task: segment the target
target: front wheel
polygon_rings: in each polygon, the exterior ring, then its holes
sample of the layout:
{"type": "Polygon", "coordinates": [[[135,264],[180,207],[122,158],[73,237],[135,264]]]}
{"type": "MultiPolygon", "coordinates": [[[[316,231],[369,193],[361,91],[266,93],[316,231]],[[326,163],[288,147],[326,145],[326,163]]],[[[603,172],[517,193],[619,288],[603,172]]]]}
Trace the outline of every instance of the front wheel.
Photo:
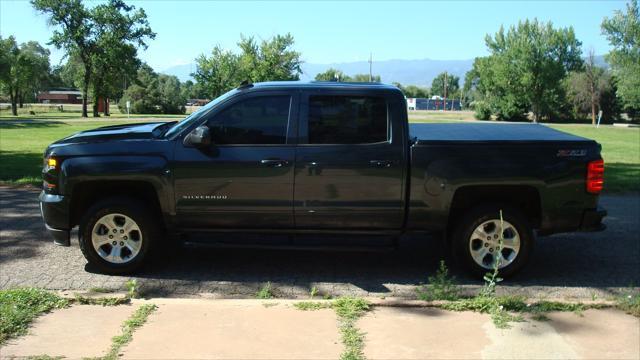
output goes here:
{"type": "Polygon", "coordinates": [[[125,198],[114,198],[101,201],[92,207],[81,221],[79,231],[79,243],[83,254],[90,264],[97,268],[100,272],[108,274],[123,274],[135,272],[143,266],[162,232],[157,228],[157,224],[151,217],[152,212],[140,202],[125,198]]]}
{"type": "Polygon", "coordinates": [[[452,242],[455,257],[457,261],[475,275],[481,277],[488,272],[492,272],[497,263],[500,276],[507,277],[516,273],[527,263],[533,248],[534,235],[531,227],[525,216],[519,210],[510,207],[490,206],[482,206],[473,209],[468,212],[457,222],[453,231],[452,242]],[[499,217],[502,209],[502,219],[499,217]]]}

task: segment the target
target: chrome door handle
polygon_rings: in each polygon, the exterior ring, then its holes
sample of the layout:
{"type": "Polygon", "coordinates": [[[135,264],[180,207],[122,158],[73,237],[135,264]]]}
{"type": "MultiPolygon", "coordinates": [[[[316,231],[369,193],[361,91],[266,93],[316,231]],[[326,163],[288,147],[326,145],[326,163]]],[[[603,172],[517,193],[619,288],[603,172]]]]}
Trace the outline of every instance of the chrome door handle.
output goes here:
{"type": "Polygon", "coordinates": [[[371,166],[380,167],[389,167],[393,166],[394,162],[395,161],[389,160],[370,160],[369,163],[371,166]]]}
{"type": "Polygon", "coordinates": [[[264,159],[259,162],[263,165],[271,167],[283,167],[288,165],[290,163],[289,162],[285,160],[275,159],[264,159]]]}

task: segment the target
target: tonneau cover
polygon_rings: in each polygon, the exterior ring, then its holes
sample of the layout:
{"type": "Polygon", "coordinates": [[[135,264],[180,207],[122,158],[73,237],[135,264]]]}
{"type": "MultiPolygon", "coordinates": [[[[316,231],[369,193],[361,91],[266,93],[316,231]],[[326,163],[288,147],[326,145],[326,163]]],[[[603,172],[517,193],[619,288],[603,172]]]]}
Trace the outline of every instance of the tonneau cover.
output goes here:
{"type": "Polygon", "coordinates": [[[592,140],[562,132],[540,124],[496,123],[444,123],[440,124],[409,124],[409,131],[410,139],[414,139],[418,144],[436,142],[592,142],[592,140]]]}

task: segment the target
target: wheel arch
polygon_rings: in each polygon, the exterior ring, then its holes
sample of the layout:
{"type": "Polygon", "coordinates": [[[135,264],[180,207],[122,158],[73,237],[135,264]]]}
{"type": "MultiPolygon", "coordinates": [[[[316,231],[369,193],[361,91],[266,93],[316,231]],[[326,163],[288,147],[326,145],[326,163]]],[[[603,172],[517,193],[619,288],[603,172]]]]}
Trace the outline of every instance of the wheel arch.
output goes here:
{"type": "Polygon", "coordinates": [[[542,211],[540,193],[536,187],[528,185],[471,185],[461,187],[457,189],[452,198],[447,225],[447,230],[450,233],[457,220],[464,216],[464,213],[477,206],[493,204],[498,205],[502,204],[516,208],[522,212],[527,218],[533,228],[539,228],[542,220],[542,211]]]}
{"type": "Polygon", "coordinates": [[[74,185],[71,199],[70,210],[70,217],[71,227],[79,224],[86,211],[99,201],[113,197],[124,197],[134,199],[142,202],[151,208],[154,213],[153,215],[163,220],[163,223],[166,227],[167,221],[163,217],[163,211],[158,190],[151,182],[138,180],[94,180],[90,181],[85,181],[74,185]]]}

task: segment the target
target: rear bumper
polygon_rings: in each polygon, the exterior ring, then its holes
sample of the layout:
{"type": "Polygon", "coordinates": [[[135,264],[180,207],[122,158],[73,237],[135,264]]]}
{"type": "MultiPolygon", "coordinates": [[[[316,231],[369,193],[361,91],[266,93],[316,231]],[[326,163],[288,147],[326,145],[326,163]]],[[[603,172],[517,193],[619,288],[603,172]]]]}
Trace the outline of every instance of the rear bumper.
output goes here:
{"type": "Polygon", "coordinates": [[[607,212],[603,207],[599,207],[596,209],[589,209],[584,211],[581,223],[579,230],[592,232],[593,231],[602,231],[606,229],[606,225],[602,223],[603,217],[607,216],[607,212]]]}
{"type": "Polygon", "coordinates": [[[53,238],[56,245],[65,246],[70,246],[69,209],[69,203],[68,198],[60,195],[54,195],[41,192],[39,196],[40,210],[46,229],[53,238]]]}

